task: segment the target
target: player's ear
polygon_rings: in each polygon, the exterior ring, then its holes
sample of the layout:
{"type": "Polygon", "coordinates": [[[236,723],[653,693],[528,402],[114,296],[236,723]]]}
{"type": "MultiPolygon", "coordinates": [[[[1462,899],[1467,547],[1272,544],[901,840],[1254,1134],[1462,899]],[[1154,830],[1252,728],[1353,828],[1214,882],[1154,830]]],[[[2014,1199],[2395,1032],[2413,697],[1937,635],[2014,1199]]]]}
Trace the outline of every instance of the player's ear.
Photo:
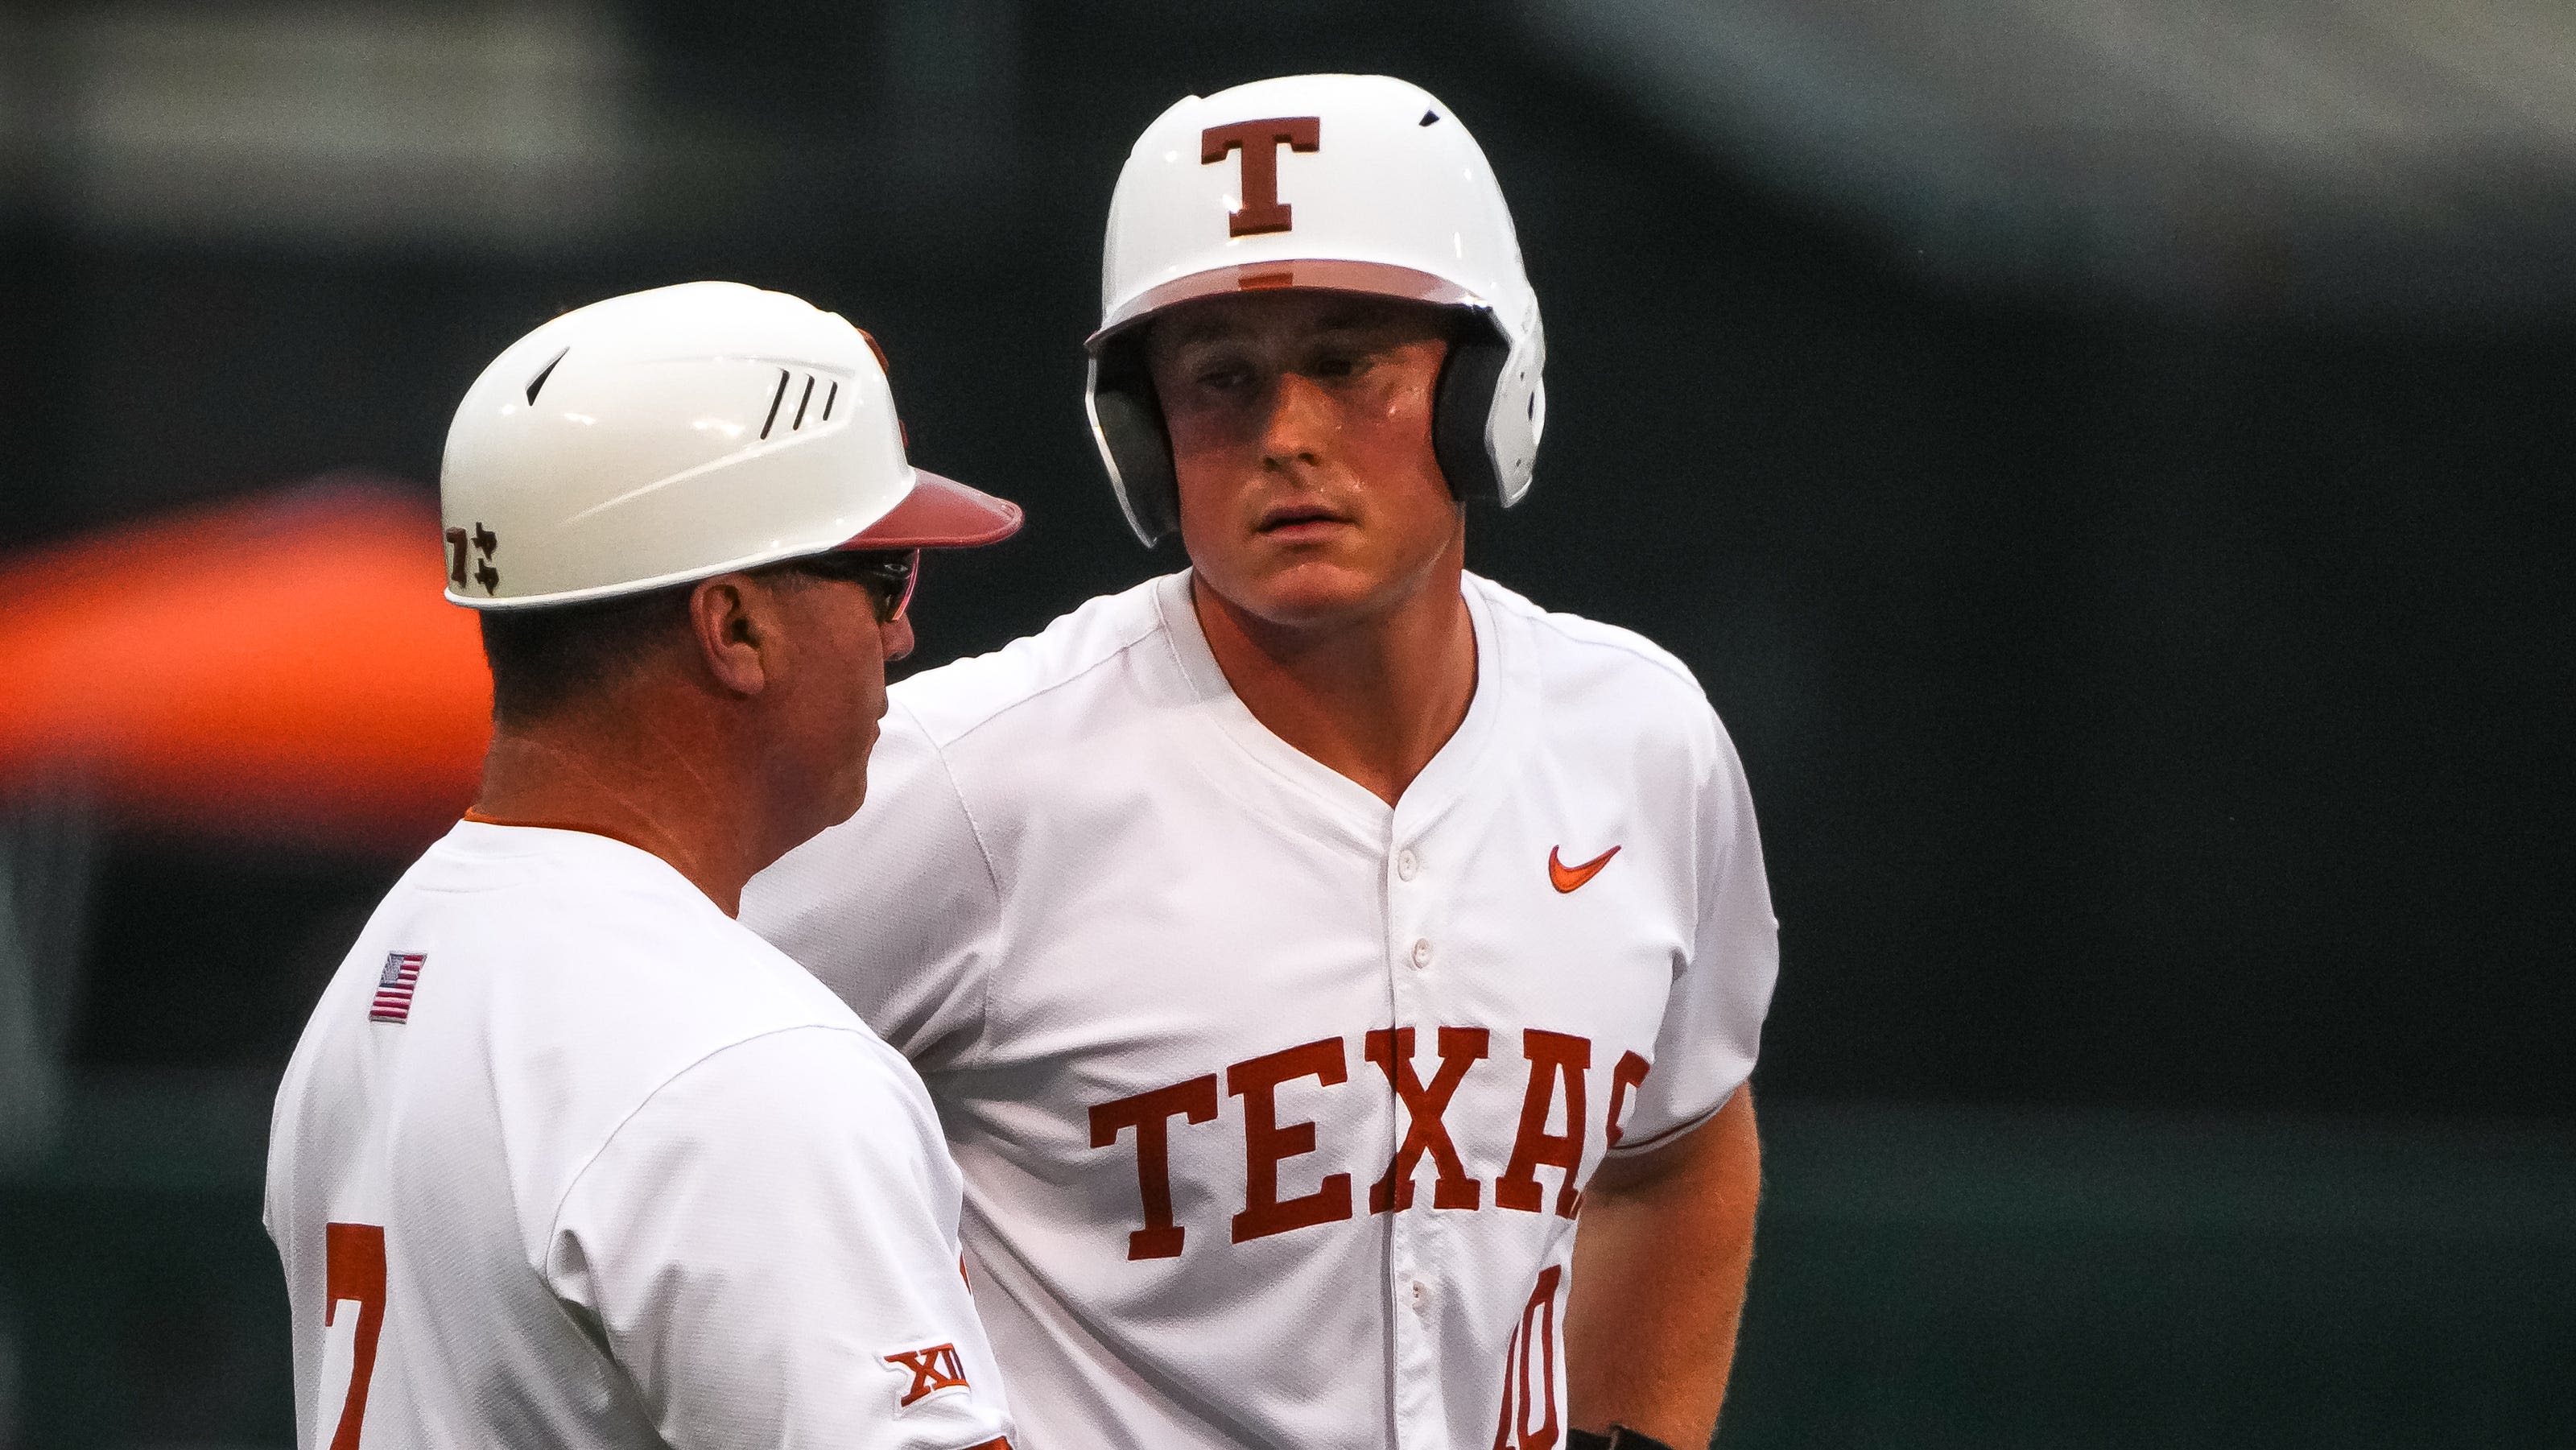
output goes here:
{"type": "Polygon", "coordinates": [[[731,573],[705,580],[693,587],[689,599],[689,623],[695,648],[719,687],[741,696],[757,695],[769,684],[768,650],[780,636],[777,602],[770,586],[745,574],[731,573]]]}

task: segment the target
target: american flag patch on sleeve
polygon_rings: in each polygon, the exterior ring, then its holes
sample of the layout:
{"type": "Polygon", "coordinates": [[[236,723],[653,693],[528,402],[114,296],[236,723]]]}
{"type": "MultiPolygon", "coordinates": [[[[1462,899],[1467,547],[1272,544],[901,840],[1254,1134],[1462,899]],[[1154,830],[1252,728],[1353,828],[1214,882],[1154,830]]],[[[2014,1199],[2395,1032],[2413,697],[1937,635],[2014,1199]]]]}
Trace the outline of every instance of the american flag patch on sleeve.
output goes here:
{"type": "Polygon", "coordinates": [[[406,1022],[419,975],[425,962],[425,954],[394,952],[387,955],[369,1016],[372,1022],[400,1024],[406,1022]]]}

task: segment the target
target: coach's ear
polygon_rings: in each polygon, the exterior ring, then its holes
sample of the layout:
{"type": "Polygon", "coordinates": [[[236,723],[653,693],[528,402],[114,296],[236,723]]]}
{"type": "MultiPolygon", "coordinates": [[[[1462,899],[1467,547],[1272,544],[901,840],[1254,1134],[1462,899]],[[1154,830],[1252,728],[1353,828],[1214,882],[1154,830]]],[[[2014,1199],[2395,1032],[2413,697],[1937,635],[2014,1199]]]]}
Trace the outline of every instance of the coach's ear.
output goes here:
{"type": "Polygon", "coordinates": [[[770,683],[772,661],[768,655],[783,636],[781,613],[775,590],[769,583],[744,573],[728,573],[700,582],[690,591],[689,608],[690,629],[699,655],[716,684],[730,694],[745,698],[760,694],[770,683]]]}

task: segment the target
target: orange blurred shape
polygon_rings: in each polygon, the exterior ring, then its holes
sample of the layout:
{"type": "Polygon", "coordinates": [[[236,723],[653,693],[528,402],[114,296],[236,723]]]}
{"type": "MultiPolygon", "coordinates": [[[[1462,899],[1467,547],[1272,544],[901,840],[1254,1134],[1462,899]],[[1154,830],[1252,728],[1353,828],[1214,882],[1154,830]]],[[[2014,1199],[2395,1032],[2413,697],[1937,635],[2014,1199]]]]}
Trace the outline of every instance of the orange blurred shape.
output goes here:
{"type": "Polygon", "coordinates": [[[489,687],[473,613],[445,602],[439,520],[426,497],[381,480],[341,478],[203,509],[0,560],[0,789],[63,785],[89,794],[122,822],[226,839],[383,851],[411,850],[442,831],[471,800],[489,730],[489,687]]]}

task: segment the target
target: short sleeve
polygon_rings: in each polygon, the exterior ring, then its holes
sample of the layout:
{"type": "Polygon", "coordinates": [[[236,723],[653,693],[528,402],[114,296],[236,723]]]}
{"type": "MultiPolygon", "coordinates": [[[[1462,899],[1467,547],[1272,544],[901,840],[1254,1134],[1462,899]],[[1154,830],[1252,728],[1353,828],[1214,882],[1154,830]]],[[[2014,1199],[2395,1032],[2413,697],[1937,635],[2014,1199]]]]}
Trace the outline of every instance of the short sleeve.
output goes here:
{"type": "Polygon", "coordinates": [[[826,1445],[878,1450],[956,1450],[993,1445],[1011,1434],[1000,1379],[964,1283],[955,1228],[960,1189],[923,1089],[897,1058],[851,1028],[811,1027],[779,1031],[724,1048],[663,1085],[620,1126],[572,1183],[547,1242],[547,1280],[605,1341],[666,1443],[680,1450],[826,1445]]]}
{"type": "Polygon", "coordinates": [[[986,978],[1001,929],[1001,902],[993,874],[946,764],[911,711],[898,700],[890,710],[870,762],[866,800],[855,816],[804,844],[754,878],[745,889],[739,919],[822,980],[887,1043],[928,1072],[950,1064],[970,1049],[980,1028],[986,978]]]}
{"type": "Polygon", "coordinates": [[[1711,715],[1715,736],[1708,769],[1699,784],[1696,817],[1702,844],[1696,922],[1689,957],[1677,974],[1657,1038],[1652,1066],[1625,1116],[1616,1153],[1648,1150],[1701,1123],[1721,1109],[1752,1072],[1777,970],[1777,933],[1750,792],[1732,743],[1711,715]]]}

